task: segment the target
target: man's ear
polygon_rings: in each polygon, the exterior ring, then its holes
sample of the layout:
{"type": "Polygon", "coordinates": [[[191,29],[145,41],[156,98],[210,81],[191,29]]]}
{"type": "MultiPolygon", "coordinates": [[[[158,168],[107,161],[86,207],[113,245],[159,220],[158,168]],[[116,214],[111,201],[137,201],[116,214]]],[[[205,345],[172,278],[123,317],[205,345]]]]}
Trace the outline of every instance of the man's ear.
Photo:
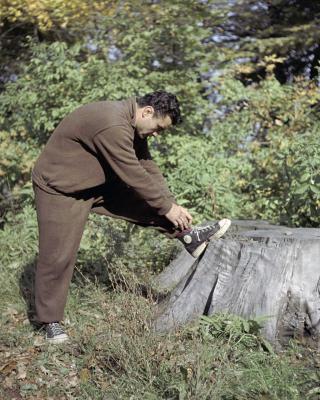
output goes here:
{"type": "Polygon", "coordinates": [[[145,106],[142,111],[142,117],[144,118],[148,118],[153,117],[154,113],[154,108],[151,106],[145,106]]]}

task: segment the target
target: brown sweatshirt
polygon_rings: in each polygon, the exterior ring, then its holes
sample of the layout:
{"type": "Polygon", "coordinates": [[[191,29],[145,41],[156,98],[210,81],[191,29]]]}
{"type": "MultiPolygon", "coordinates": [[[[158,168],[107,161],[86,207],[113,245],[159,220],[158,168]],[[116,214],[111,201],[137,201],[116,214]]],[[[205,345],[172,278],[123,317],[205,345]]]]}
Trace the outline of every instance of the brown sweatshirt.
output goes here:
{"type": "Polygon", "coordinates": [[[50,193],[58,193],[72,194],[102,185],[116,176],[133,189],[153,208],[161,215],[166,214],[170,209],[174,199],[157,165],[152,161],[146,138],[140,138],[135,129],[136,102],[134,97],[123,101],[102,101],[88,104],[80,107],[64,118],[54,131],[36,162],[32,175],[34,182],[44,190],[50,193]]]}

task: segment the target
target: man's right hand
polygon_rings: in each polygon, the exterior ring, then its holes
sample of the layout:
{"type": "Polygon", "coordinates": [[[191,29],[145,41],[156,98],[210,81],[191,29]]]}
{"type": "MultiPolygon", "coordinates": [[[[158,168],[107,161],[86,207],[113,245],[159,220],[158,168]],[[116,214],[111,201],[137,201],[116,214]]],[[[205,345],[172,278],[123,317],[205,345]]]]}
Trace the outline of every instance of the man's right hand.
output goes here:
{"type": "Polygon", "coordinates": [[[190,228],[192,221],[192,217],[189,213],[185,208],[173,203],[171,208],[167,214],[165,214],[165,217],[170,221],[177,227],[178,227],[182,230],[184,230],[190,228]]]}

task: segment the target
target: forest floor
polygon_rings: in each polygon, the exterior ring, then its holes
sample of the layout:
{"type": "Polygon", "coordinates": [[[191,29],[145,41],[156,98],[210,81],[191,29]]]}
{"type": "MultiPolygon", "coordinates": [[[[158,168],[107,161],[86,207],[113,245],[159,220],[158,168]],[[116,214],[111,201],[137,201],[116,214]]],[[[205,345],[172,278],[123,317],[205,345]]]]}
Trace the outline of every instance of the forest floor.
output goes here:
{"type": "MultiPolygon", "coordinates": [[[[272,347],[261,346],[258,334],[250,334],[237,328],[227,331],[204,328],[199,321],[169,334],[157,334],[151,328],[150,322],[156,305],[152,294],[144,293],[129,280],[111,288],[88,279],[77,268],[71,287],[67,304],[64,325],[71,338],[68,344],[52,345],[45,343],[43,332],[34,329],[27,316],[28,300],[32,291],[32,262],[24,270],[10,275],[3,269],[0,274],[1,325],[0,336],[0,399],[102,399],[106,400],[129,399],[192,399],[196,400],[267,399],[320,399],[320,351],[298,341],[292,341],[284,351],[274,351],[272,347]]],[[[212,318],[212,327],[218,326],[218,316],[212,318]]],[[[228,323],[235,324],[231,318],[228,323]]]]}

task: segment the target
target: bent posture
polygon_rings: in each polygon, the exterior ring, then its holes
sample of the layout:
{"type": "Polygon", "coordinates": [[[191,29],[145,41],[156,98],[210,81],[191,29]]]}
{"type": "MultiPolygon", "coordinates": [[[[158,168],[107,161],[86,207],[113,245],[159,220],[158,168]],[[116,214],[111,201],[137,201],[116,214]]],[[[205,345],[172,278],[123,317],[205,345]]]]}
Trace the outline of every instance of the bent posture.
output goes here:
{"type": "Polygon", "coordinates": [[[174,95],[163,91],[158,91],[141,97],[134,97],[120,101],[103,101],[91,103],[80,107],[64,118],[54,131],[36,163],[32,174],[39,229],[39,252],[35,283],[35,299],[37,320],[45,325],[47,339],[52,342],[61,342],[68,339],[59,322],[62,320],[69,287],[80,242],[89,212],[122,219],[146,227],[153,227],[171,238],[179,239],[193,257],[198,257],[204,250],[211,237],[221,237],[229,227],[231,221],[223,220],[214,225],[198,228],[191,228],[192,218],[186,209],[178,205],[158,167],[153,161],[149,152],[147,140],[148,136],[155,136],[171,126],[181,122],[178,99],[174,95]]]}

